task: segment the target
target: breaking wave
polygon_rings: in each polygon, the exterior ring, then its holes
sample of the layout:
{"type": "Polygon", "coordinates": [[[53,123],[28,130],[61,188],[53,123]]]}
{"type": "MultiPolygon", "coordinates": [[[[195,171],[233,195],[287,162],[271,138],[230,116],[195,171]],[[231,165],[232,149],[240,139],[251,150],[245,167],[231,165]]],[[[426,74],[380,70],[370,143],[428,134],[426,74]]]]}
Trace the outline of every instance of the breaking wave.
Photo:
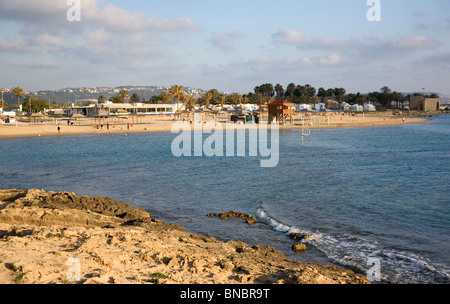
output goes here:
{"type": "Polygon", "coordinates": [[[444,265],[434,264],[427,259],[415,253],[407,252],[385,247],[376,241],[349,234],[337,234],[335,235],[318,231],[312,231],[298,227],[286,224],[268,214],[264,209],[260,201],[257,206],[257,215],[260,220],[268,225],[274,230],[286,235],[293,233],[298,233],[302,235],[314,235],[315,237],[301,240],[301,242],[315,248],[323,253],[333,262],[356,271],[366,274],[372,269],[372,262],[374,258],[380,260],[380,283],[409,284],[419,284],[450,283],[450,269],[444,265]]]}

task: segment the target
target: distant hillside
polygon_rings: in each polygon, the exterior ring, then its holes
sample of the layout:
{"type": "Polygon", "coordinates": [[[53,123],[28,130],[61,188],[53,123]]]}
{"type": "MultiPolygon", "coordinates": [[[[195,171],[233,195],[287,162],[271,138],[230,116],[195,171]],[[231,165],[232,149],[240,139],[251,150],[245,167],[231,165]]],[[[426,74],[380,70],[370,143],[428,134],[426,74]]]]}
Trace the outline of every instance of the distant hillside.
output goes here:
{"type": "MultiPolygon", "coordinates": [[[[119,90],[126,89],[130,92],[130,95],[136,93],[141,96],[142,101],[145,95],[147,102],[153,96],[161,94],[161,92],[170,90],[170,87],[162,86],[121,86],[119,87],[105,87],[83,88],[67,88],[59,90],[48,90],[33,92],[26,92],[27,95],[32,94],[38,98],[48,100],[52,102],[63,103],[75,103],[79,100],[98,100],[99,96],[104,96],[106,100],[118,94],[119,90]]],[[[185,92],[196,97],[202,96],[206,91],[201,89],[185,88],[185,92]]],[[[9,92],[5,92],[4,97],[5,101],[10,104],[16,104],[18,99],[12,99],[9,92]]]]}
{"type": "Polygon", "coordinates": [[[441,94],[440,96],[441,100],[441,104],[450,104],[450,95],[445,95],[441,94]]]}

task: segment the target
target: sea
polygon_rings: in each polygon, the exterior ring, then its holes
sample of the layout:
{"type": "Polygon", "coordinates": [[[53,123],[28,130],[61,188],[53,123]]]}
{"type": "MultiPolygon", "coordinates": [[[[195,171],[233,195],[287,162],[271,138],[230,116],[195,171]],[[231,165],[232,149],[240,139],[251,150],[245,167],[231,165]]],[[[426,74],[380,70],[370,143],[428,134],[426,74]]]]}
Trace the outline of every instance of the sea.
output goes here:
{"type": "Polygon", "coordinates": [[[105,196],[145,209],[155,218],[182,226],[188,231],[214,237],[219,240],[238,240],[248,244],[270,246],[282,252],[292,260],[337,265],[369,276],[375,284],[449,284],[450,273],[450,116],[434,116],[430,122],[393,127],[324,129],[311,130],[311,137],[302,141],[302,130],[279,131],[279,161],[277,167],[261,167],[261,157],[215,156],[173,156],[172,143],[179,134],[165,133],[130,134],[15,139],[0,140],[0,188],[39,189],[74,192],[78,195],[105,196]],[[231,210],[250,214],[257,218],[257,224],[250,225],[240,218],[224,220],[206,214],[226,212],[231,210]],[[308,249],[300,253],[292,251],[294,242],[303,242],[308,249]],[[314,236],[310,238],[292,240],[290,233],[314,236]]]}

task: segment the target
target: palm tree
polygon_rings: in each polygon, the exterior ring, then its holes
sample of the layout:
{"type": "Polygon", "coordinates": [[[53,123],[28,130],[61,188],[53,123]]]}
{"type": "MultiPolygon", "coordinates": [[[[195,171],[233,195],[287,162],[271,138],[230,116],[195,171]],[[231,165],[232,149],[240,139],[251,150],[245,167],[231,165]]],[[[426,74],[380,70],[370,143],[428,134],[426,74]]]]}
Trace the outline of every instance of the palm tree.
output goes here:
{"type": "Polygon", "coordinates": [[[135,93],[133,93],[130,99],[130,102],[134,103],[138,103],[140,102],[140,98],[139,94],[135,93]]]}
{"type": "Polygon", "coordinates": [[[223,108],[224,104],[225,106],[226,101],[226,97],[225,95],[221,95],[218,97],[218,101],[222,108],[223,108]]]}
{"type": "Polygon", "coordinates": [[[177,113],[179,110],[179,105],[180,100],[183,96],[185,94],[183,86],[177,85],[173,85],[170,90],[170,93],[171,99],[175,99],[177,104],[177,113]]]}
{"type": "Polygon", "coordinates": [[[208,92],[203,95],[203,103],[205,107],[205,108],[209,108],[210,102],[213,97],[213,94],[210,92],[208,92]]]}
{"type": "Polygon", "coordinates": [[[284,90],[283,86],[279,84],[277,84],[276,86],[275,84],[275,89],[277,97],[278,98],[282,98],[282,97],[284,94],[285,93],[284,90]]]}
{"type": "Polygon", "coordinates": [[[118,95],[124,104],[126,100],[127,99],[130,97],[129,92],[129,91],[125,89],[121,89],[118,93],[118,95]]]}
{"type": "Polygon", "coordinates": [[[1,90],[0,88],[1,95],[2,93],[1,102],[1,108],[3,112],[4,104],[4,100],[3,95],[5,91],[6,93],[7,89],[3,88],[1,90]]]}
{"type": "Polygon", "coordinates": [[[194,96],[190,95],[189,95],[185,97],[185,99],[184,104],[186,109],[190,111],[194,110],[195,104],[197,100],[194,96]]]}
{"type": "Polygon", "coordinates": [[[100,97],[99,95],[98,102],[99,103],[104,103],[106,100],[105,96],[101,95],[100,97]]]}
{"type": "Polygon", "coordinates": [[[296,85],[294,83],[290,83],[287,87],[286,91],[286,95],[287,93],[291,99],[291,102],[294,95],[296,89],[296,85]]]}
{"type": "Polygon", "coordinates": [[[13,98],[17,98],[18,102],[18,108],[20,108],[20,98],[25,96],[25,91],[21,88],[17,86],[18,87],[14,87],[16,88],[11,89],[11,97],[13,98]]]}

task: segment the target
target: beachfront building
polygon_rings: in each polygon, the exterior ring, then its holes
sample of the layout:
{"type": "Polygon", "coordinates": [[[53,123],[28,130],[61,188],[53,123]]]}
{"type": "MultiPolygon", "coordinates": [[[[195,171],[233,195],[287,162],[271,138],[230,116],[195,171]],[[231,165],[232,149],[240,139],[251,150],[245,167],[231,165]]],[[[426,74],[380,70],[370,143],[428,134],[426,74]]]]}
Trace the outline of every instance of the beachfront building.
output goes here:
{"type": "Polygon", "coordinates": [[[440,107],[440,98],[426,98],[423,96],[411,96],[410,101],[410,110],[414,110],[421,111],[430,112],[439,111],[440,107]]]}
{"type": "Polygon", "coordinates": [[[0,115],[0,124],[14,124],[16,121],[16,112],[12,111],[2,111],[2,112],[0,115]]]}
{"type": "Polygon", "coordinates": [[[289,118],[290,124],[294,123],[293,117],[295,110],[296,107],[294,103],[289,102],[285,101],[276,101],[274,102],[273,102],[268,105],[269,117],[269,122],[272,122],[274,118],[282,125],[285,125],[289,118]]]}
{"type": "Polygon", "coordinates": [[[165,116],[163,115],[173,116],[179,110],[183,110],[183,104],[156,104],[134,103],[133,104],[127,103],[117,103],[107,102],[105,103],[93,104],[86,106],[76,106],[72,104],[72,106],[64,110],[65,115],[79,114],[88,117],[95,117],[101,111],[109,116],[165,116]]]}

